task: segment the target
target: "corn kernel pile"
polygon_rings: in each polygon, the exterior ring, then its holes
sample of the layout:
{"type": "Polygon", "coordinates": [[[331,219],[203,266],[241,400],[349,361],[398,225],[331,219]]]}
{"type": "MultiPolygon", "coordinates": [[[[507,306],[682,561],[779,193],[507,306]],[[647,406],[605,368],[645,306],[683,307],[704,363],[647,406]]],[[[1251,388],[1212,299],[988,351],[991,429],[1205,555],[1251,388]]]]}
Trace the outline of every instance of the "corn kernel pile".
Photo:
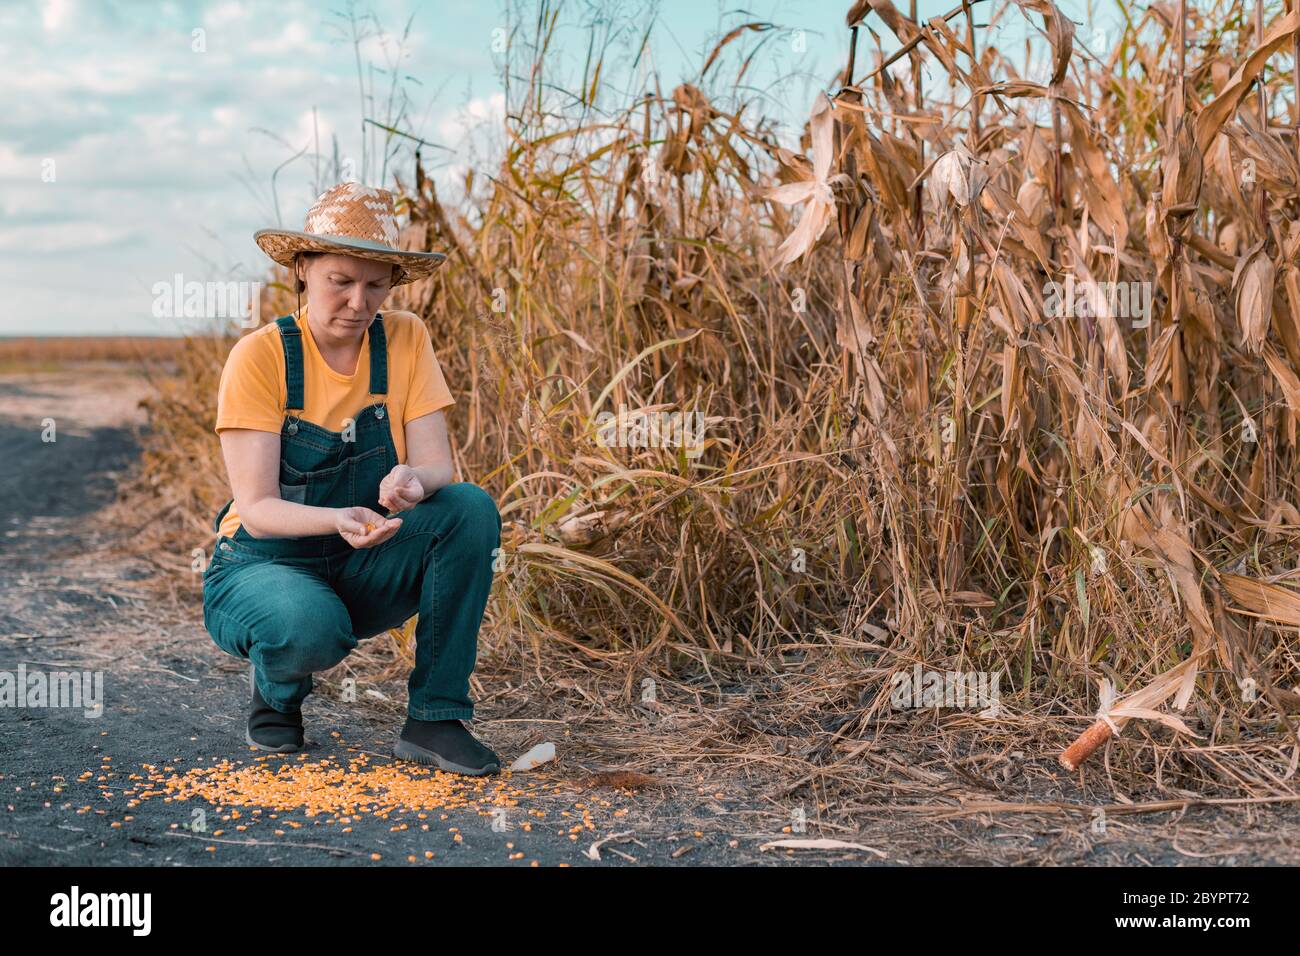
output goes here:
{"type": "MultiPolygon", "coordinates": [[[[141,764],[144,773],[131,773],[127,779],[135,785],[125,790],[101,785],[101,796],[112,801],[115,791],[125,797],[127,810],[150,798],[161,797],[167,802],[197,800],[233,810],[221,820],[242,820],[232,828],[241,831],[263,819],[278,819],[278,812],[266,816],[263,811],[300,812],[314,823],[344,824],[343,832],[350,832],[348,825],[364,814],[386,820],[394,814],[415,813],[418,820],[428,819],[430,811],[477,810],[480,816],[490,816],[494,808],[511,808],[574,788],[570,785],[548,780],[534,770],[519,784],[509,770],[492,777],[467,777],[404,761],[372,765],[370,755],[348,748],[355,755],[343,761],[327,756],[311,762],[305,753],[292,760],[280,755],[258,755],[249,763],[225,758],[179,772],[174,765],[141,764]],[[247,816],[237,808],[255,808],[247,816]]],[[[572,840],[583,830],[595,830],[591,804],[606,808],[612,805],[606,800],[571,803],[573,811],[560,809],[572,840]]],[[[101,774],[86,770],[77,781],[113,781],[118,777],[106,755],[101,774]]],[[[528,809],[525,814],[542,821],[547,815],[546,809],[528,809]]],[[[519,829],[530,832],[533,822],[523,822],[519,829]]],[[[298,829],[302,824],[292,820],[282,825],[298,829]]],[[[618,818],[628,811],[617,810],[611,815],[618,818]]],[[[391,830],[408,829],[404,822],[391,830]]]]}
{"type": "MultiPolygon", "coordinates": [[[[372,765],[370,756],[362,752],[343,763],[329,756],[311,762],[304,754],[291,761],[277,755],[259,756],[250,764],[225,758],[209,766],[194,767],[182,773],[166,773],[173,768],[144,765],[151,788],[140,792],[141,799],[159,795],[170,801],[201,798],[220,806],[253,806],[286,811],[302,810],[306,816],[331,815],[339,819],[362,813],[384,817],[401,810],[417,811],[517,807],[521,801],[545,795],[548,784],[535,778],[516,786],[509,771],[495,777],[466,777],[419,765],[395,762],[372,765]]],[[[560,783],[548,785],[551,792],[564,789],[560,783]]]]}
{"type": "MultiPolygon", "coordinates": [[[[509,808],[510,828],[525,834],[542,825],[576,843],[581,835],[613,824],[630,812],[626,806],[614,810],[611,801],[584,795],[580,785],[550,777],[543,770],[517,774],[506,771],[491,777],[468,777],[405,761],[373,763],[369,753],[346,746],[347,756],[324,756],[311,761],[308,754],[288,755],[260,754],[250,748],[250,760],[211,757],[185,770],[180,756],[162,764],[142,763],[138,773],[114,765],[112,756],[102,755],[100,767],[82,773],[72,781],[59,774],[51,777],[51,795],[64,795],[71,782],[97,787],[101,803],[78,807],[75,812],[108,817],[111,828],[123,829],[135,819],[132,811],[150,798],[217,808],[205,832],[215,841],[204,849],[215,853],[218,843],[241,843],[257,835],[260,842],[306,833],[305,824],[336,826],[347,834],[363,816],[387,821],[391,832],[446,830],[455,844],[463,841],[458,827],[445,825],[453,811],[474,812],[485,818],[509,808]]],[[[434,852],[423,849],[421,855],[407,854],[408,863],[434,859],[434,852]]],[[[523,860],[523,853],[507,842],[508,860],[523,860]]],[[[13,787],[16,793],[39,789],[37,781],[13,787]]],[[[170,823],[171,831],[191,829],[184,823],[170,823]]]]}
{"type": "Polygon", "coordinates": [[[146,765],[151,790],[140,792],[140,797],[164,796],[166,800],[190,800],[196,797],[221,806],[256,806],[277,810],[300,810],[309,817],[328,813],[339,819],[361,813],[383,818],[399,810],[438,810],[477,809],[485,813],[499,806],[519,806],[521,802],[564,790],[563,784],[546,782],[534,776],[525,783],[516,784],[510,771],[494,777],[462,777],[424,766],[401,762],[371,764],[369,755],[362,752],[342,763],[329,756],[312,762],[302,753],[295,762],[272,756],[257,757],[251,762],[221,760],[210,766],[193,767],[181,774],[160,774],[156,766],[146,765]]]}

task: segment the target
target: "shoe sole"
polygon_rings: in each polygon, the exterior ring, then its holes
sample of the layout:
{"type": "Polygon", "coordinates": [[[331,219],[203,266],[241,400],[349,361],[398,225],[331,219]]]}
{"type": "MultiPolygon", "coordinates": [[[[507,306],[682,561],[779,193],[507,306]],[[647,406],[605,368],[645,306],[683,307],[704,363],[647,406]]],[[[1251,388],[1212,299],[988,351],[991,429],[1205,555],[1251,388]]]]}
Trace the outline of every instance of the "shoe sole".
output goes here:
{"type": "Polygon", "coordinates": [[[451,761],[432,751],[399,738],[393,750],[394,756],[399,759],[413,761],[418,763],[437,766],[444,771],[470,776],[487,776],[499,771],[500,767],[499,763],[491,763],[482,768],[470,768],[451,761]]]}
{"type": "Polygon", "coordinates": [[[295,744],[287,744],[275,747],[259,743],[253,740],[246,728],[245,738],[246,742],[253,747],[262,751],[278,753],[291,753],[300,751],[304,748],[295,744]]]}

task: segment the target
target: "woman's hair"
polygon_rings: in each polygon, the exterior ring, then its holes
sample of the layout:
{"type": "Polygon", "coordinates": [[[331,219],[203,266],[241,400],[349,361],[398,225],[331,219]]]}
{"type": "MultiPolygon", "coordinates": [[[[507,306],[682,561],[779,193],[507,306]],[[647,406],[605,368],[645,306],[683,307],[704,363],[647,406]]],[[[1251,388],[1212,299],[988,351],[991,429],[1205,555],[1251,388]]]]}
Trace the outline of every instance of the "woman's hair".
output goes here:
{"type": "MultiPolygon", "coordinates": [[[[321,252],[308,251],[296,253],[296,259],[306,263],[317,257],[325,254],[321,252]]],[[[306,290],[306,286],[305,281],[297,276],[297,262],[295,262],[294,276],[295,288],[296,293],[300,294],[306,290]]]]}

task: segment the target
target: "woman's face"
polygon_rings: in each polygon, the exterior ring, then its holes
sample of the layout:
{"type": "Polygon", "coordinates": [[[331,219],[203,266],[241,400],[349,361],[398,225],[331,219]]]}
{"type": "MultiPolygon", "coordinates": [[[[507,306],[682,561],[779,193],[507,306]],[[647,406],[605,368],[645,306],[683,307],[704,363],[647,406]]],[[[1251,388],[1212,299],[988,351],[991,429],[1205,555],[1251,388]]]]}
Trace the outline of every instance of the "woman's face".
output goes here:
{"type": "Polygon", "coordinates": [[[368,326],[390,291],[394,273],[393,265],[339,254],[324,254],[298,263],[298,273],[305,280],[308,313],[313,326],[340,340],[356,340],[368,326]]]}

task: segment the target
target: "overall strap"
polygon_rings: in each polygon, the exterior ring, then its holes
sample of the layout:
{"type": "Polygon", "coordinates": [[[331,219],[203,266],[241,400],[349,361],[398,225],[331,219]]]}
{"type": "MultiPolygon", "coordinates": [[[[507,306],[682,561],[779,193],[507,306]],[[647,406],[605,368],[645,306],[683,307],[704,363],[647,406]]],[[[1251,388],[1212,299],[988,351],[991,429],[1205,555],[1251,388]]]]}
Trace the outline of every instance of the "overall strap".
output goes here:
{"type": "Polygon", "coordinates": [[[387,361],[386,338],[382,317],[377,313],[375,318],[369,327],[370,365],[370,375],[369,394],[374,395],[387,395],[387,361]]]}
{"type": "Polygon", "coordinates": [[[304,372],[301,333],[292,315],[287,315],[275,320],[280,332],[285,357],[287,405],[286,410],[303,410],[304,372]]]}

